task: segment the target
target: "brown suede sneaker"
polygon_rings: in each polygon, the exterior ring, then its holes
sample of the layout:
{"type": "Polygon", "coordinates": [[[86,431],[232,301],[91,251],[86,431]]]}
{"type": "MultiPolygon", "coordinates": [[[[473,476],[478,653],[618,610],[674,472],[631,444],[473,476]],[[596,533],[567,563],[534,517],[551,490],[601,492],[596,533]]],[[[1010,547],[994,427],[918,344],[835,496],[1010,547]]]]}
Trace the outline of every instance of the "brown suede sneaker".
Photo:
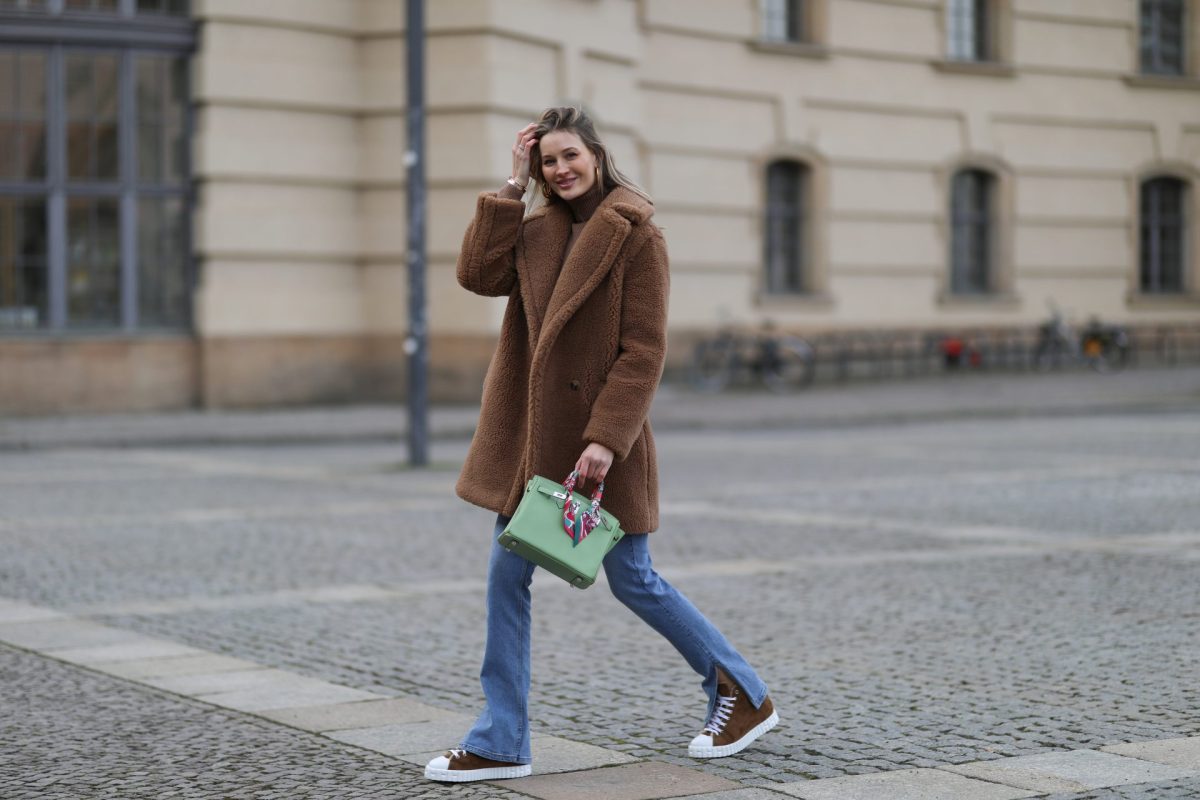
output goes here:
{"type": "Polygon", "coordinates": [[[717,702],[709,720],[699,735],[693,739],[689,746],[688,755],[695,758],[712,758],[732,755],[739,752],[778,723],[778,716],[769,697],[765,698],[760,707],[756,709],[740,687],[722,671],[718,670],[717,702]]]}
{"type": "Polygon", "coordinates": [[[435,758],[428,763],[425,769],[425,778],[432,780],[446,782],[464,782],[484,780],[496,780],[529,776],[532,772],[531,765],[496,761],[485,758],[461,749],[451,749],[441,756],[435,758]]]}

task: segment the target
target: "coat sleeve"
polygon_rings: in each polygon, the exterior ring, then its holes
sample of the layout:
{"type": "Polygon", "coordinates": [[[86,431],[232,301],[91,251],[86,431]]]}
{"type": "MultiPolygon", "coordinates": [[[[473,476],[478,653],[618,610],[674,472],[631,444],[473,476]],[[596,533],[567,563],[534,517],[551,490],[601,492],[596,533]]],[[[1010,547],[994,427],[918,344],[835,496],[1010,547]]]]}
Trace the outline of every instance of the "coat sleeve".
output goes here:
{"type": "Polygon", "coordinates": [[[509,294],[516,283],[515,246],[522,227],[525,208],[523,201],[498,197],[496,193],[489,192],[479,195],[475,215],[467,229],[457,263],[456,273],[459,284],[470,291],[484,296],[501,296],[509,294]]]}
{"type": "Polygon", "coordinates": [[[627,267],[623,285],[618,356],[607,374],[603,387],[593,404],[589,421],[583,437],[585,441],[601,444],[614,452],[617,462],[625,459],[641,433],[663,370],[666,351],[666,328],[669,285],[669,272],[666,248],[661,233],[656,230],[627,267]]]}

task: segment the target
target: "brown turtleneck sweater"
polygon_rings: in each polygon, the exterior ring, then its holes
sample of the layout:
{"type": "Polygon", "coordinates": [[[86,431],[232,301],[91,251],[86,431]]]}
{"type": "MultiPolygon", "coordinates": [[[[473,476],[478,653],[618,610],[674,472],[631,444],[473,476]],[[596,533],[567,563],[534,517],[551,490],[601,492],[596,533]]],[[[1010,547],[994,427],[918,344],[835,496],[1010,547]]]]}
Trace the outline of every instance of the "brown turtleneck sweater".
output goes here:
{"type": "MultiPolygon", "coordinates": [[[[586,194],[575,199],[567,201],[574,218],[570,234],[564,250],[563,261],[565,261],[587,222],[603,200],[604,195],[600,188],[600,184],[597,180],[586,194]]],[[[522,199],[523,194],[519,189],[506,182],[497,194],[501,199],[522,199]]]]}

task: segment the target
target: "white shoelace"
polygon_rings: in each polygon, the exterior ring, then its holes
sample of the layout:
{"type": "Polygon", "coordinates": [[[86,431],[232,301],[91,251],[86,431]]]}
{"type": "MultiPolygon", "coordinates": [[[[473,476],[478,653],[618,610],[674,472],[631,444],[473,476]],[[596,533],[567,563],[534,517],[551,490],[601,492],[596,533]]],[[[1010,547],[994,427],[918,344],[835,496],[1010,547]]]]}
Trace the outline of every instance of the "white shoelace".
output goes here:
{"type": "Polygon", "coordinates": [[[454,748],[449,750],[451,758],[460,758],[466,755],[466,750],[454,748]]]}
{"type": "Polygon", "coordinates": [[[718,695],[718,701],[709,720],[705,726],[704,731],[711,733],[715,736],[720,735],[730,718],[736,702],[736,696],[726,696],[718,695]]]}

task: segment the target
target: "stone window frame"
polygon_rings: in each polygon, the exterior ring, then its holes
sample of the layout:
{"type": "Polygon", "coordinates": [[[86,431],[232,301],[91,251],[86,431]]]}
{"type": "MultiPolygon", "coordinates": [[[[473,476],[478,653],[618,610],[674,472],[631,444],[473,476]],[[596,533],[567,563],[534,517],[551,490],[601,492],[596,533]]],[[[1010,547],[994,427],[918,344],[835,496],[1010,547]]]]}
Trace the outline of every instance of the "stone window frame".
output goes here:
{"type": "Polygon", "coordinates": [[[1131,176],[1128,188],[1131,209],[1129,233],[1131,256],[1128,271],[1128,301],[1131,306],[1154,308],[1193,307],[1200,305],[1200,225],[1196,224],[1197,192],[1200,188],[1200,170],[1188,163],[1171,161],[1144,165],[1131,176]],[[1178,292],[1149,292],[1142,289],[1141,274],[1142,252],[1142,192],[1146,183],[1157,178],[1169,178],[1180,181],[1185,189],[1183,217],[1185,225],[1182,260],[1182,290],[1178,292]]]}
{"type": "Polygon", "coordinates": [[[755,283],[755,305],[777,308],[802,307],[825,307],[832,304],[828,289],[828,228],[829,168],[826,158],[811,147],[797,145],[770,149],[753,162],[754,181],[760,205],[755,217],[756,240],[760,243],[759,267],[755,283]],[[768,168],[778,162],[797,163],[805,172],[805,236],[802,241],[801,266],[801,289],[797,292],[771,292],[768,287],[767,264],[768,231],[767,222],[768,168]]]}
{"type": "Polygon", "coordinates": [[[1129,66],[1129,71],[1124,77],[1124,82],[1131,87],[1200,91],[1200,0],[1184,0],[1183,45],[1183,71],[1178,74],[1148,72],[1144,70],[1142,58],[1141,33],[1141,24],[1143,11],[1142,0],[1138,0],[1134,7],[1134,15],[1130,22],[1131,49],[1133,61],[1129,66]]]}
{"type": "Polygon", "coordinates": [[[939,218],[939,231],[944,259],[939,276],[938,303],[944,305],[966,304],[971,305],[983,304],[1018,307],[1015,289],[1015,269],[1013,261],[1015,221],[1015,178],[1013,170],[1007,162],[989,154],[969,154],[945,163],[937,172],[943,211],[939,218]],[[984,292],[957,292],[953,286],[954,246],[953,194],[955,177],[965,171],[982,172],[991,178],[988,227],[988,286],[984,292]]]}
{"type": "Polygon", "coordinates": [[[772,0],[757,0],[753,3],[754,13],[754,34],[749,42],[751,48],[760,52],[820,59],[828,58],[829,0],[783,0],[794,13],[798,13],[801,18],[799,25],[801,33],[797,40],[768,38],[766,34],[766,14],[765,3],[772,0]]]}
{"type": "Polygon", "coordinates": [[[933,61],[933,65],[938,71],[996,77],[1013,77],[1017,73],[1012,63],[1013,45],[1013,21],[1012,0],[942,0],[939,6],[938,23],[943,56],[933,61]],[[986,50],[981,57],[965,57],[953,54],[951,43],[951,20],[956,2],[978,3],[985,12],[986,40],[986,50]]]}

